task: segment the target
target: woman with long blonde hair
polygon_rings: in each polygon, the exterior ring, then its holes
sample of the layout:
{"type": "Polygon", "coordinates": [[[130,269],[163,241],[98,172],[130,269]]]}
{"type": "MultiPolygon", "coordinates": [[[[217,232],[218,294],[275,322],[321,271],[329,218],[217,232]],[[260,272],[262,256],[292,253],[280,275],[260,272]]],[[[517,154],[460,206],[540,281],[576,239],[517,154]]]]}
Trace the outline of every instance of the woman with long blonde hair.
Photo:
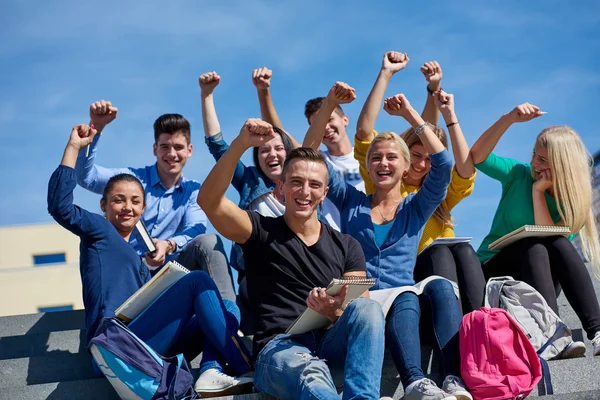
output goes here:
{"type": "MultiPolygon", "coordinates": [[[[591,265],[596,276],[600,277],[600,246],[592,209],[591,159],[579,135],[569,126],[554,126],[546,128],[537,136],[531,163],[521,163],[513,159],[500,157],[491,152],[504,133],[513,123],[528,121],[545,114],[536,106],[525,102],[503,116],[482,135],[472,147],[471,154],[476,167],[481,172],[502,183],[502,196],[495,214],[490,231],[483,241],[478,252],[486,278],[509,275],[516,279],[525,281],[539,291],[553,310],[558,312],[557,299],[557,288],[562,287],[568,300],[580,319],[583,327],[594,346],[594,355],[600,355],[600,309],[590,276],[584,262],[570,241],[576,234],[580,236],[584,255],[591,265]],[[488,244],[524,225],[560,225],[569,227],[571,232],[569,238],[560,235],[542,238],[536,237],[524,238],[500,250],[490,250],[488,244]]],[[[586,349],[581,346],[580,355],[586,349]]]]}
{"type": "MultiPolygon", "coordinates": [[[[428,82],[427,89],[428,95],[422,117],[447,150],[448,140],[444,130],[436,125],[441,112],[450,137],[455,164],[452,170],[450,183],[445,197],[426,224],[420,238],[414,270],[414,280],[418,282],[432,275],[441,276],[457,283],[460,290],[462,310],[465,314],[479,308],[483,305],[484,294],[481,284],[484,280],[479,260],[473,247],[466,241],[460,241],[431,244],[437,239],[446,239],[455,238],[454,223],[450,212],[460,202],[471,194],[474,187],[476,172],[469,153],[469,149],[454,109],[454,97],[441,91],[442,70],[439,64],[434,61],[423,64],[421,71],[428,82]]],[[[375,185],[366,168],[366,152],[376,134],[374,130],[376,121],[387,86],[393,75],[402,69],[400,63],[392,62],[397,53],[389,52],[384,57],[380,72],[358,119],[354,150],[354,154],[359,163],[367,194],[374,193],[375,185]]],[[[404,140],[410,151],[410,163],[406,173],[402,176],[401,195],[405,197],[420,190],[431,168],[431,156],[412,127],[400,135],[404,140]]]]}
{"type": "MultiPolygon", "coordinates": [[[[414,269],[418,246],[423,228],[446,195],[452,167],[451,157],[438,138],[401,93],[384,100],[384,108],[390,115],[401,116],[414,128],[427,152],[431,154],[431,168],[420,191],[403,196],[401,191],[402,177],[410,167],[410,152],[402,139],[394,132],[382,132],[372,141],[366,156],[370,179],[375,183],[375,193],[367,195],[343,180],[333,168],[329,166],[329,185],[327,196],[340,211],[342,231],[358,240],[365,255],[368,276],[377,278],[371,294],[381,302],[381,290],[414,285],[414,269]]],[[[400,375],[407,400],[433,399],[442,400],[473,400],[460,378],[458,332],[461,316],[453,284],[448,279],[433,279],[426,284],[419,295],[411,291],[405,291],[395,297],[387,313],[385,341],[400,375]],[[435,339],[432,344],[441,354],[445,378],[441,388],[425,376],[421,367],[420,323],[432,332],[435,339]],[[421,310],[428,315],[421,318],[421,310]]],[[[304,145],[315,149],[319,147],[325,126],[339,98],[343,100],[353,96],[353,90],[347,86],[338,90],[334,86],[323,103],[305,138],[304,145]]]]}

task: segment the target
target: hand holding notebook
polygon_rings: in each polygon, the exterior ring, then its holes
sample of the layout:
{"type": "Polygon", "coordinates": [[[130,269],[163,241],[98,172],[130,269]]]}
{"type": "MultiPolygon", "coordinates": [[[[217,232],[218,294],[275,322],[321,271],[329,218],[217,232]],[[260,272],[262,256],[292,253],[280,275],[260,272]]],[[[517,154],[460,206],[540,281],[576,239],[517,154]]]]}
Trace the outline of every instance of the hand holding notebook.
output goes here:
{"type": "MultiPolygon", "coordinates": [[[[349,277],[345,277],[341,279],[333,279],[326,289],[326,294],[330,296],[337,296],[347,284],[348,288],[344,301],[341,306],[343,308],[352,300],[358,298],[366,291],[375,284],[375,278],[349,277]]],[[[287,334],[298,334],[329,326],[331,322],[327,317],[308,307],[294,322],[286,331],[287,334]]]]}

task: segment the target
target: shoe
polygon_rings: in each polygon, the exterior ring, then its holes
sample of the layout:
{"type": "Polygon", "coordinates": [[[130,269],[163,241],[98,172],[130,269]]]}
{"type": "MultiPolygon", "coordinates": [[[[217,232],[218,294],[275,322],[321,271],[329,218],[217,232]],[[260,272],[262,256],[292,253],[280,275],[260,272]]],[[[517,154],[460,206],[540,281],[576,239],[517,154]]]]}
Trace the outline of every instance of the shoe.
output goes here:
{"type": "Polygon", "coordinates": [[[572,341],[555,359],[565,359],[583,357],[585,356],[586,348],[585,343],[578,341],[572,341]]]}
{"type": "Polygon", "coordinates": [[[391,397],[387,397],[387,396],[385,397],[381,397],[380,400],[393,400],[393,398],[391,397]]]}
{"type": "Polygon", "coordinates": [[[431,380],[427,378],[423,378],[419,380],[412,383],[408,386],[404,396],[404,400],[458,400],[455,396],[447,393],[441,389],[431,380]]]}
{"type": "Polygon", "coordinates": [[[473,400],[472,395],[467,391],[466,386],[462,379],[454,375],[448,375],[444,380],[442,387],[442,390],[447,393],[456,397],[457,400],[473,400]]]}
{"type": "Polygon", "coordinates": [[[253,378],[249,377],[239,377],[237,378],[227,375],[216,369],[212,368],[202,373],[196,382],[194,388],[201,398],[247,393],[251,393],[253,384],[253,378]]]}
{"type": "Polygon", "coordinates": [[[600,331],[598,331],[592,340],[593,348],[593,355],[596,356],[600,355],[600,331]]]}

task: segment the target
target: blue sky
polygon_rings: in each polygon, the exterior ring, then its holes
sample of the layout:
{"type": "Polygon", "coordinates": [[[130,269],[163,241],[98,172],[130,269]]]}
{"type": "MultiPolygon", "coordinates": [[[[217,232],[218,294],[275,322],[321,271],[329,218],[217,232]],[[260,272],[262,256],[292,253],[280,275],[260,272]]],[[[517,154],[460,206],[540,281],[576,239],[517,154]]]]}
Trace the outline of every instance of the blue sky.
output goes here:
{"type": "MultiPolygon", "coordinates": [[[[512,127],[497,147],[498,154],[528,161],[536,134],[546,125],[569,124],[579,132],[591,153],[600,149],[597,118],[600,101],[600,3],[593,1],[416,2],[302,1],[174,1],[169,4],[157,0],[88,2],[66,0],[53,2],[4,0],[0,11],[0,174],[4,189],[0,199],[0,226],[51,222],[46,210],[47,180],[59,162],[72,125],[88,122],[88,105],[96,99],[110,99],[119,109],[119,117],[105,130],[99,146],[97,162],[107,167],[140,166],[152,163],[152,123],[158,115],[172,111],[185,115],[192,123],[194,153],[185,170],[186,177],[202,181],[214,163],[204,146],[197,79],[202,72],[216,70],[223,79],[214,96],[225,138],[232,139],[246,118],[260,116],[251,76],[252,68],[267,66],[274,71],[272,94],[285,128],[300,140],[308,127],[302,109],[306,99],[325,94],[337,79],[356,87],[358,99],[345,108],[353,128],[361,107],[375,79],[384,51],[393,50],[407,52],[412,60],[408,67],[394,77],[387,94],[405,93],[415,107],[422,108],[426,92],[419,66],[429,60],[439,60],[444,72],[443,88],[455,95],[458,116],[470,144],[501,115],[525,100],[538,105],[549,114],[529,123],[512,127]]],[[[473,236],[476,247],[488,230],[500,193],[500,185],[481,175],[477,179],[474,194],[454,209],[457,236],[473,236]]],[[[98,197],[78,188],[75,193],[76,202],[89,210],[99,211],[98,197]]],[[[406,128],[404,121],[381,114],[376,129],[400,132],[406,128]]],[[[237,199],[236,192],[229,190],[230,197],[237,199]]]]}

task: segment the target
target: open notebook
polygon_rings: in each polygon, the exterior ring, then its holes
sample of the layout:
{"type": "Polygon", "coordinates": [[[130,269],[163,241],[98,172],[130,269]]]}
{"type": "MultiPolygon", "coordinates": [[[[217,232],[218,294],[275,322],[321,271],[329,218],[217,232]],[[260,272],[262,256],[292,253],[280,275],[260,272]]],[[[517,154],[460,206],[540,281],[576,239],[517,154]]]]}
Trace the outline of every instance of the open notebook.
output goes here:
{"type": "Polygon", "coordinates": [[[378,302],[382,307],[385,317],[387,314],[397,296],[408,291],[415,293],[417,296],[421,295],[424,289],[431,281],[439,279],[446,280],[452,284],[456,297],[459,298],[459,290],[458,285],[454,282],[440,276],[432,275],[414,285],[408,286],[404,286],[393,288],[383,289],[371,291],[369,292],[370,298],[378,302]]]}
{"type": "MultiPolygon", "coordinates": [[[[333,279],[327,288],[326,293],[331,296],[338,295],[345,284],[349,285],[344,304],[345,305],[350,301],[359,297],[366,291],[375,284],[375,278],[349,277],[345,277],[341,279],[333,279]]],[[[316,329],[327,327],[331,322],[326,317],[311,309],[307,308],[290,326],[285,333],[290,334],[301,334],[316,329]]]]}
{"type": "Polygon", "coordinates": [[[170,261],[145,284],[127,299],[115,312],[116,317],[128,324],[145,310],[148,306],[177,281],[190,271],[175,261],[170,261]]]}
{"type": "Polygon", "coordinates": [[[525,225],[505,235],[493,242],[487,247],[491,250],[500,250],[518,240],[529,237],[542,237],[560,235],[568,236],[571,232],[570,228],[566,226],[555,226],[533,225],[525,225]]]}

